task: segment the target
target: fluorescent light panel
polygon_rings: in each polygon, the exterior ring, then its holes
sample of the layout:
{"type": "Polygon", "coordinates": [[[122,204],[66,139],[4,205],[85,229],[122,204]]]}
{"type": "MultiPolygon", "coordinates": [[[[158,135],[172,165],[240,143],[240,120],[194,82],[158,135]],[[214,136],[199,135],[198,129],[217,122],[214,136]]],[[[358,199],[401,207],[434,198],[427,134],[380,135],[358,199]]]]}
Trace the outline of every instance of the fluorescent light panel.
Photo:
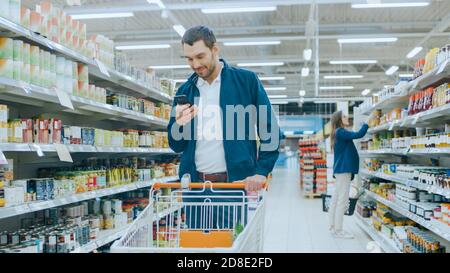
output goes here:
{"type": "Polygon", "coordinates": [[[271,77],[267,76],[268,77],[261,76],[263,77],[259,77],[259,79],[263,81],[263,80],[267,81],[272,80],[284,80],[287,78],[283,76],[275,76],[271,77]]]}
{"type": "Polygon", "coordinates": [[[149,66],[150,68],[155,69],[181,69],[190,68],[190,66],[188,65],[162,65],[158,66],[149,66]]]}
{"type": "Polygon", "coordinates": [[[238,63],[237,66],[242,67],[247,67],[264,66],[283,66],[284,64],[284,62],[268,62],[266,63],[238,63]]]}
{"type": "Polygon", "coordinates": [[[410,78],[414,77],[414,74],[399,74],[399,77],[404,78],[410,78]]]}
{"type": "Polygon", "coordinates": [[[271,104],[288,104],[288,101],[285,101],[282,100],[278,101],[271,101],[271,104]]]}
{"type": "Polygon", "coordinates": [[[268,95],[268,98],[272,99],[277,98],[287,98],[287,95],[268,95]]]}
{"type": "Polygon", "coordinates": [[[186,29],[181,25],[174,25],[173,28],[179,35],[179,36],[183,37],[185,32],[186,32],[186,29]]]}
{"type": "Polygon", "coordinates": [[[377,62],[377,60],[334,60],[330,61],[330,64],[376,64],[377,62]]]}
{"type": "Polygon", "coordinates": [[[268,91],[284,91],[288,88],[284,87],[266,87],[265,90],[268,91]]]}
{"type": "Polygon", "coordinates": [[[122,12],[120,13],[101,13],[81,14],[71,14],[72,19],[76,20],[89,19],[97,19],[116,18],[122,18],[135,16],[133,12],[122,12]]]}
{"type": "Polygon", "coordinates": [[[361,94],[364,96],[368,95],[371,91],[370,89],[366,89],[364,90],[363,90],[361,94]]]}
{"type": "Polygon", "coordinates": [[[176,83],[183,83],[187,81],[187,79],[174,79],[173,82],[176,83]]]}
{"type": "Polygon", "coordinates": [[[350,90],[354,89],[354,86],[324,86],[320,87],[320,90],[350,90]]]}
{"type": "Polygon", "coordinates": [[[132,45],[116,46],[116,49],[119,50],[134,50],[151,49],[159,49],[168,48],[172,47],[168,44],[162,44],[158,45],[154,44],[156,45],[132,45]]]}
{"type": "Polygon", "coordinates": [[[407,58],[411,59],[412,58],[417,55],[417,54],[423,50],[423,47],[416,47],[410,51],[407,55],[407,58]]]}
{"type": "Polygon", "coordinates": [[[391,8],[410,7],[422,7],[427,6],[431,3],[427,2],[399,2],[395,3],[377,3],[357,4],[352,4],[352,8],[358,8],[360,9],[365,8],[391,8]]]}
{"type": "Polygon", "coordinates": [[[346,38],[338,39],[338,43],[342,44],[365,43],[380,43],[391,42],[395,42],[399,39],[394,37],[393,37],[390,37],[386,38],[346,38]]]}
{"type": "Polygon", "coordinates": [[[278,8],[275,6],[268,6],[264,7],[243,7],[245,8],[239,7],[219,8],[211,8],[201,9],[202,13],[208,14],[227,13],[232,13],[253,12],[263,12],[274,11],[278,8]]]}
{"type": "Polygon", "coordinates": [[[324,76],[324,79],[360,79],[364,77],[363,75],[327,75],[329,76],[324,76]]]}
{"type": "Polygon", "coordinates": [[[224,42],[224,45],[227,46],[249,46],[266,45],[277,45],[281,44],[281,41],[243,41],[241,42],[224,42]]]}
{"type": "Polygon", "coordinates": [[[395,73],[399,68],[398,66],[391,66],[386,72],[385,74],[387,75],[391,75],[395,73]]]}

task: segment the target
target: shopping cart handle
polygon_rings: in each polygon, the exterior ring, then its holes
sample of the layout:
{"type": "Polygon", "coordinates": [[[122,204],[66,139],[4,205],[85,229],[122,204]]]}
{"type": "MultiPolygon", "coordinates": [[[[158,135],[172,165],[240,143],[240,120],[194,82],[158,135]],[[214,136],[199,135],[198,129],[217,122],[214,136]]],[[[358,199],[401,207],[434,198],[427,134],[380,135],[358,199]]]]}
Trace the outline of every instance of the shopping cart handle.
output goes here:
{"type": "MultiPolygon", "coordinates": [[[[245,189],[245,183],[243,182],[212,182],[208,183],[208,182],[204,183],[202,182],[199,182],[195,183],[189,183],[189,188],[192,189],[200,189],[210,187],[210,188],[231,189],[245,189]],[[209,184],[209,186],[207,185],[205,184],[209,184]]],[[[181,188],[181,183],[154,183],[153,185],[153,189],[156,190],[163,188],[181,188]]],[[[267,189],[268,185],[267,181],[263,183],[263,189],[267,189]]]]}

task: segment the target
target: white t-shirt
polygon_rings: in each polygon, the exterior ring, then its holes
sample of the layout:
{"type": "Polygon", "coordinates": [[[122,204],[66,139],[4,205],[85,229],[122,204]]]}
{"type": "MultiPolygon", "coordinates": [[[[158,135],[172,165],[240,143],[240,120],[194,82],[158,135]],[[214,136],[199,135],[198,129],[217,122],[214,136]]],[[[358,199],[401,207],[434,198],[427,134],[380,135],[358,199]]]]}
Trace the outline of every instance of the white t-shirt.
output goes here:
{"type": "Polygon", "coordinates": [[[199,110],[197,116],[197,138],[195,154],[195,162],[197,169],[197,171],[205,173],[227,172],[223,142],[223,138],[222,119],[220,105],[221,69],[217,77],[211,84],[199,77],[197,83],[200,94],[199,103],[199,110]]]}

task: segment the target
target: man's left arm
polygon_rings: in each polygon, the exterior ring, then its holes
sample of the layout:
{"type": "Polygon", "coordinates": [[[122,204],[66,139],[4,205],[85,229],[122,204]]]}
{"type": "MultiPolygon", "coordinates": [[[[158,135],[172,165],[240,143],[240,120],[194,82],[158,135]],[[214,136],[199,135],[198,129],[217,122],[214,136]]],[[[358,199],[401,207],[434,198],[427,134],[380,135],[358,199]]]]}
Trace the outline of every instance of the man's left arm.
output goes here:
{"type": "Polygon", "coordinates": [[[258,157],[256,163],[255,175],[246,178],[247,186],[248,190],[259,190],[262,183],[260,183],[266,180],[268,175],[273,169],[279,155],[280,136],[281,134],[276,117],[272,109],[270,101],[264,88],[257,76],[254,73],[254,81],[253,86],[256,96],[257,120],[257,132],[260,139],[260,146],[258,152],[258,157]]]}

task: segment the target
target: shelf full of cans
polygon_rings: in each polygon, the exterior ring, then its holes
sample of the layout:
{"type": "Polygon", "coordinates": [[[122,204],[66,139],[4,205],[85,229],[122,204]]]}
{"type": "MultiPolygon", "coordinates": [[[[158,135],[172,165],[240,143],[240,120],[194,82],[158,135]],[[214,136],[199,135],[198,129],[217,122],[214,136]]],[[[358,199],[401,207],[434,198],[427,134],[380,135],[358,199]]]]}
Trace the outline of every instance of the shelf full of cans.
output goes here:
{"type": "Polygon", "coordinates": [[[360,201],[357,205],[356,219],[358,224],[375,240],[378,242],[385,252],[392,253],[447,253],[446,244],[441,238],[437,238],[433,233],[419,226],[417,223],[393,210],[389,207],[380,202],[366,201],[360,201]]]}
{"type": "MultiPolygon", "coordinates": [[[[364,101],[358,108],[362,114],[368,114],[373,111],[379,109],[387,111],[405,105],[409,98],[410,106],[412,102],[421,106],[419,108],[424,107],[422,102],[432,96],[433,100],[425,103],[427,105],[432,105],[436,107],[449,103],[450,94],[448,90],[448,85],[446,85],[450,80],[450,44],[440,48],[433,48],[427,53],[425,58],[420,58],[416,63],[413,78],[400,78],[399,83],[394,86],[386,86],[383,90],[364,101]]],[[[423,111],[415,109],[413,104],[412,112],[423,111]]],[[[412,109],[409,107],[408,112],[412,109]]]]}
{"type": "Polygon", "coordinates": [[[108,159],[91,159],[85,160],[72,167],[62,168],[42,168],[38,170],[37,178],[19,179],[14,179],[13,175],[14,161],[8,160],[9,164],[4,166],[0,173],[0,218],[4,218],[81,201],[138,189],[139,188],[148,187],[155,182],[169,182],[177,179],[179,165],[177,161],[160,163],[144,158],[130,157],[132,158],[108,159]]]}
{"type": "Polygon", "coordinates": [[[15,145],[13,144],[24,143],[42,144],[41,149],[49,151],[55,151],[54,146],[46,147],[46,144],[64,144],[71,145],[73,151],[86,152],[150,152],[153,150],[143,149],[118,149],[108,150],[108,148],[159,148],[161,153],[168,149],[168,141],[167,132],[134,130],[126,129],[112,131],[103,129],[64,125],[60,119],[39,117],[28,119],[27,118],[8,120],[8,107],[5,105],[0,105],[0,146],[3,151],[33,151],[32,147],[25,145],[15,145]],[[84,145],[85,149],[76,149],[76,145],[84,145]],[[88,146],[94,146],[95,149],[89,149],[88,146]]]}
{"type": "Polygon", "coordinates": [[[450,205],[449,200],[440,195],[431,194],[403,185],[399,185],[382,179],[372,178],[366,184],[366,188],[365,192],[368,197],[373,199],[391,211],[395,211],[399,216],[404,217],[414,222],[414,226],[420,225],[422,229],[427,229],[438,237],[440,241],[448,243],[450,240],[450,216],[449,212],[450,205]]]}
{"type": "Polygon", "coordinates": [[[80,253],[92,251],[119,238],[124,231],[129,225],[141,212],[149,204],[148,191],[140,190],[137,191],[119,194],[114,197],[108,197],[100,199],[94,199],[62,207],[43,210],[35,213],[34,217],[21,219],[21,229],[4,231],[0,233],[0,252],[5,253],[66,253],[73,252],[80,253]]]}
{"type": "Polygon", "coordinates": [[[318,195],[326,193],[327,179],[327,171],[326,160],[324,156],[324,152],[320,145],[319,141],[313,140],[299,140],[300,169],[300,180],[301,186],[305,195],[318,195]]]}
{"type": "Polygon", "coordinates": [[[390,131],[381,131],[373,134],[367,139],[360,142],[361,147],[360,151],[364,152],[369,155],[386,154],[390,154],[407,155],[411,154],[416,155],[439,154],[443,156],[450,155],[450,123],[441,122],[441,128],[417,128],[413,129],[403,128],[397,128],[390,131]]]}
{"type": "Polygon", "coordinates": [[[161,82],[152,71],[146,71],[131,66],[123,54],[114,51],[114,42],[102,35],[94,35],[87,37],[86,24],[72,18],[49,1],[41,1],[33,11],[23,6],[20,0],[1,0],[0,29],[10,37],[17,37],[22,40],[35,44],[58,55],[89,66],[89,73],[93,79],[105,85],[111,85],[119,86],[134,94],[169,103],[173,94],[173,88],[161,88],[161,82]]]}

